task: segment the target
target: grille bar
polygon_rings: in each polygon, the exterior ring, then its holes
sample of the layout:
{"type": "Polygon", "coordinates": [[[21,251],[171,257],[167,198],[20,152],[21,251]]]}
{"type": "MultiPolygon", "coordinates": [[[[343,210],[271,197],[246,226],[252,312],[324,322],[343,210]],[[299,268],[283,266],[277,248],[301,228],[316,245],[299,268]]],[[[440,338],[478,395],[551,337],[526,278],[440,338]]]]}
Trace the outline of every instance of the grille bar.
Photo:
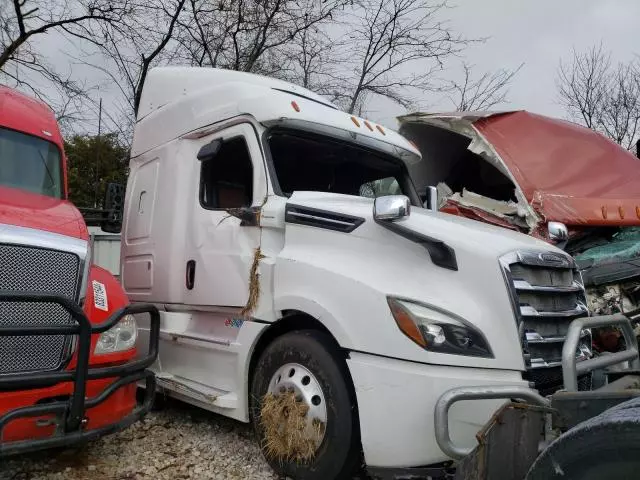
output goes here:
{"type": "Polygon", "coordinates": [[[577,304],[575,308],[570,310],[550,311],[538,311],[533,307],[529,305],[520,305],[520,312],[523,317],[577,317],[584,316],[585,313],[588,313],[588,309],[585,306],[577,304]]]}
{"type": "Polygon", "coordinates": [[[577,282],[575,282],[570,286],[553,286],[531,285],[528,281],[524,280],[514,280],[514,285],[517,291],[530,291],[552,293],[560,293],[575,292],[577,293],[583,291],[583,286],[577,282]]]}

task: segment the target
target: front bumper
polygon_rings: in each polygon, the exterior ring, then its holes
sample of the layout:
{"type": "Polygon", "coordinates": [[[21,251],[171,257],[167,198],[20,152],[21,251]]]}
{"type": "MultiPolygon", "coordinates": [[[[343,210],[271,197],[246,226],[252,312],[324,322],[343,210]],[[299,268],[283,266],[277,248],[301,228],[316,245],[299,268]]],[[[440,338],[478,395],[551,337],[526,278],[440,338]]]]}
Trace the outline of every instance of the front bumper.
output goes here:
{"type": "Polygon", "coordinates": [[[25,398],[33,398],[38,389],[67,392],[71,384],[70,393],[61,399],[49,396],[47,403],[38,403],[9,410],[0,416],[0,457],[49,448],[67,446],[90,441],[125,428],[142,418],[150,410],[155,392],[155,375],[148,369],[157,359],[160,324],[160,314],[153,305],[131,305],[119,310],[99,325],[92,325],[80,307],[66,298],[49,295],[6,292],[0,292],[0,302],[38,302],[57,303],[69,311],[76,323],[68,326],[33,326],[0,328],[0,336],[49,335],[73,335],[77,336],[76,351],[76,365],[74,369],[50,372],[40,372],[0,376],[0,411],[3,411],[3,397],[6,404],[23,392],[25,398]],[[148,352],[142,357],[124,364],[90,369],[89,362],[92,335],[101,333],[111,328],[125,315],[147,313],[150,317],[150,335],[148,352]],[[145,398],[137,407],[133,401],[136,385],[140,380],[146,383],[145,398]],[[43,430],[38,429],[33,436],[28,435],[28,429],[34,426],[34,418],[43,430]],[[42,430],[49,433],[43,439],[42,430]]]}
{"type": "MultiPolygon", "coordinates": [[[[528,383],[522,379],[522,373],[518,371],[455,367],[423,364],[352,352],[347,362],[355,388],[359,414],[361,438],[366,465],[375,471],[376,467],[391,468],[433,465],[450,459],[438,446],[434,432],[434,410],[441,395],[451,388],[481,385],[528,387],[528,383]]],[[[498,399],[458,403],[451,408],[450,421],[452,439],[468,448],[475,444],[475,436],[503,401],[498,399]]]]}

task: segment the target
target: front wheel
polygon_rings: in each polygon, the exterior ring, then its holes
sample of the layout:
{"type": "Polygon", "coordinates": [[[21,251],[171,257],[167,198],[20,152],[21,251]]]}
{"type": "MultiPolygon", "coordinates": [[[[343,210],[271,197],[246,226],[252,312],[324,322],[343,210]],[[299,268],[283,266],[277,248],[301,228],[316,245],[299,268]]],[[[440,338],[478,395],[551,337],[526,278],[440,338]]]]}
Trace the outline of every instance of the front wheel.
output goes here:
{"type": "Polygon", "coordinates": [[[252,380],[250,405],[252,420],[265,458],[277,473],[298,480],[322,480],[351,478],[358,464],[359,456],[359,434],[356,411],[350,388],[347,383],[346,366],[327,335],[314,331],[299,331],[286,334],[276,339],[267,347],[258,360],[252,380]]]}

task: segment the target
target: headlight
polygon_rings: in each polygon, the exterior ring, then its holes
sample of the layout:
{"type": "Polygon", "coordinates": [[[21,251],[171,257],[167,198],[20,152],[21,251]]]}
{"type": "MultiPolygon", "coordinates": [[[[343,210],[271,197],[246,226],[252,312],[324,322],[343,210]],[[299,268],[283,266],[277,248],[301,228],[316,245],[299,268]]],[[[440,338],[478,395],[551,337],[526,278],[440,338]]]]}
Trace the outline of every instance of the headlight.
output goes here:
{"type": "Polygon", "coordinates": [[[493,358],[493,354],[484,335],[475,328],[462,320],[439,310],[409,301],[392,298],[387,298],[393,316],[400,330],[413,341],[427,350],[435,352],[469,356],[493,358]]]}
{"type": "Polygon", "coordinates": [[[125,315],[119,322],[110,329],[102,333],[99,338],[94,351],[96,355],[119,352],[125,351],[131,349],[135,346],[137,335],[137,326],[135,318],[131,315],[125,315]]]}

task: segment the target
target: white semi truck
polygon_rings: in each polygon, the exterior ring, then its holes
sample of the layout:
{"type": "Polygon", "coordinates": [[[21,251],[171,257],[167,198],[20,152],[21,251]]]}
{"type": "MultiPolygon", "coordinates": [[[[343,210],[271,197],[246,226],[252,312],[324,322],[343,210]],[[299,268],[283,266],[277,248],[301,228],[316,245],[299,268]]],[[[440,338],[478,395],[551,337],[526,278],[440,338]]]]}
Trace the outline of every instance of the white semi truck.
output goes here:
{"type": "MultiPolygon", "coordinates": [[[[213,69],[170,67],[151,69],[145,84],[135,129],[123,217],[120,281],[131,301],[155,304],[161,312],[160,350],[154,369],[160,386],[167,393],[192,404],[244,422],[253,421],[267,459],[276,471],[296,479],[347,479],[364,462],[372,476],[382,478],[434,478],[451,474],[452,460],[464,457],[475,444],[477,433],[506,399],[520,399],[548,408],[547,397],[569,383],[567,390],[588,389],[590,368],[624,360],[637,367],[637,346],[630,341],[627,351],[591,361],[589,322],[625,324],[624,317],[587,318],[581,278],[571,257],[553,246],[524,235],[424,208],[406,169],[422,159],[417,149],[402,136],[378,124],[341,111],[324,98],[292,84],[249,74],[213,69]]],[[[141,322],[139,341],[145,343],[145,329],[141,322]]]]}

